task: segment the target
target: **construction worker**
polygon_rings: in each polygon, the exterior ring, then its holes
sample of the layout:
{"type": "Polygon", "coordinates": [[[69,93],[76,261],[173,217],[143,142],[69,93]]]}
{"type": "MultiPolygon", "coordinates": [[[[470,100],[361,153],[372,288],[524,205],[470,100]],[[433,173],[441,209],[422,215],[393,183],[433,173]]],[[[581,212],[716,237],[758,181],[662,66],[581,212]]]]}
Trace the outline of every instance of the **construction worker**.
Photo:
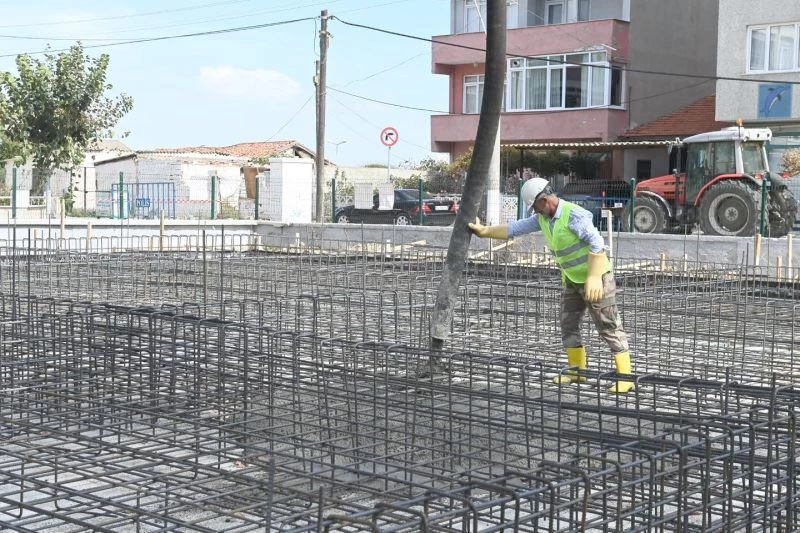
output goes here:
{"type": "MultiPolygon", "coordinates": [[[[626,335],[622,328],[615,300],[616,287],[610,262],[606,256],[603,238],[594,226],[592,214],[579,205],[557,198],[546,179],[532,178],[525,182],[520,193],[527,208],[527,218],[511,222],[507,225],[483,226],[478,218],[468,225],[471,231],[480,237],[505,240],[541,230],[562,274],[563,287],[560,319],[563,344],[571,370],[554,378],[556,384],[585,382],[586,378],[573,369],[585,370],[587,366],[587,355],[581,339],[580,326],[587,307],[601,337],[605,340],[614,355],[617,374],[631,375],[631,359],[626,335]]],[[[620,380],[608,390],[613,393],[626,393],[634,388],[634,382],[620,380]]]]}

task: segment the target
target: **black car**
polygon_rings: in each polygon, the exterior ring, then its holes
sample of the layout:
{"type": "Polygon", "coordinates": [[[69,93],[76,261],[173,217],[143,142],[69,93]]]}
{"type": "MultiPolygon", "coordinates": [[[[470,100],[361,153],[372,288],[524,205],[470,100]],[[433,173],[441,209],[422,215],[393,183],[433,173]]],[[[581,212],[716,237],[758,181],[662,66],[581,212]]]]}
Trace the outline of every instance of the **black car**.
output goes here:
{"type": "MultiPolygon", "coordinates": [[[[410,225],[419,223],[419,191],[415,189],[395,189],[394,194],[394,204],[393,209],[379,209],[379,198],[377,194],[373,196],[373,207],[369,209],[356,209],[354,205],[343,206],[337,209],[334,218],[336,223],[370,223],[383,224],[410,225]]],[[[435,196],[429,193],[423,193],[422,203],[423,219],[423,225],[445,226],[454,223],[457,213],[458,205],[455,201],[435,196]]]]}

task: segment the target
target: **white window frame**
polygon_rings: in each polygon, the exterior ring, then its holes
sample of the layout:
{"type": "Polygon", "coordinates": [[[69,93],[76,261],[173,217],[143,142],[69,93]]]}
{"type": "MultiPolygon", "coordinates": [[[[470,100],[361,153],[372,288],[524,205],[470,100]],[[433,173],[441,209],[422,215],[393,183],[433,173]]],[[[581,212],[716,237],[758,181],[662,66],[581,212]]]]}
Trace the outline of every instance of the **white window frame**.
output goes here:
{"type": "MultiPolygon", "coordinates": [[[[596,109],[624,109],[624,79],[619,82],[622,84],[621,101],[620,105],[611,105],[611,95],[613,76],[607,53],[604,61],[594,60],[589,56],[590,61],[583,62],[581,65],[600,67],[605,67],[605,83],[603,103],[599,105],[590,105],[583,107],[566,107],[566,72],[570,58],[580,55],[606,52],[603,50],[595,50],[576,54],[554,55],[531,58],[545,61],[546,65],[533,67],[527,66],[526,58],[508,58],[507,63],[507,72],[505,100],[507,104],[505,112],[525,112],[534,113],[542,111],[596,109]],[[546,69],[546,107],[539,109],[528,109],[527,94],[527,70],[546,69]],[[513,72],[521,72],[522,107],[510,107],[513,101],[511,77],[513,72]],[[561,73],[561,95],[560,102],[551,102],[552,74],[553,70],[561,73]],[[516,60],[522,60],[525,64],[519,68],[511,65],[516,60]]],[[[587,81],[588,98],[591,102],[592,81],[595,69],[588,68],[589,77],[587,81]]]]}
{"type": "Polygon", "coordinates": [[[481,94],[482,94],[481,89],[484,85],[485,81],[485,74],[476,74],[474,75],[464,75],[462,110],[464,114],[476,114],[480,113],[482,101],[481,94]],[[471,111],[467,109],[467,87],[471,87],[473,86],[477,88],[476,95],[477,98],[475,111],[471,111]],[[475,81],[467,81],[469,78],[475,78],[475,81]]]}
{"type": "Polygon", "coordinates": [[[746,74],[752,74],[774,73],[795,72],[800,72],[800,22],[786,22],[767,25],[760,25],[748,27],[747,33],[746,54],[746,74]],[[780,26],[791,26],[794,25],[794,36],[793,51],[792,68],[788,69],[774,70],[769,68],[770,51],[771,41],[770,37],[771,29],[780,26]],[[764,30],[766,35],[763,60],[764,68],[756,70],[751,68],[752,39],[752,33],[756,30],[764,30]]]}
{"type": "Polygon", "coordinates": [[[463,33],[468,33],[483,32],[484,29],[481,24],[485,24],[486,16],[486,0],[464,0],[464,10],[463,33]],[[478,29],[473,29],[469,27],[470,11],[475,11],[476,7],[476,2],[478,7],[478,29]]]}

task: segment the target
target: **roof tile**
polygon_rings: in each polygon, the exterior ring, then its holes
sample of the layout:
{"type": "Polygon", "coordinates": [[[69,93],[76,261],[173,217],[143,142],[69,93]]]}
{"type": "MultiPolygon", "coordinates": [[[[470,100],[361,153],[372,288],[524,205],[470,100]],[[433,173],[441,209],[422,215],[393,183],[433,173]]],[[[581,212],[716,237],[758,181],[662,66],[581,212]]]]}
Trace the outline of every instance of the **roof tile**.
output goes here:
{"type": "Polygon", "coordinates": [[[716,105],[715,95],[710,95],[699,100],[694,103],[663,116],[653,121],[639,126],[627,132],[620,137],[624,139],[631,139],[635,140],[665,138],[685,137],[701,133],[716,131],[734,124],[727,122],[718,122],[715,117],[716,105]]]}

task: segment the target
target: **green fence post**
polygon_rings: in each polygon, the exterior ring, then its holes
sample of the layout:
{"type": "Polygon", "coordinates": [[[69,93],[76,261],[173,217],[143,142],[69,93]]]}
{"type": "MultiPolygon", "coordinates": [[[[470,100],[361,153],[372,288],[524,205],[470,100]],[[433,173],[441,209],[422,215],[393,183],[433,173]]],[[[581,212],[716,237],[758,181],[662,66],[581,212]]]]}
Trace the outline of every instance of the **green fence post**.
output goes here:
{"type": "Polygon", "coordinates": [[[260,191],[260,180],[258,174],[255,177],[255,202],[254,209],[255,221],[259,220],[259,213],[260,191]]]}
{"type": "Polygon", "coordinates": [[[631,177],[630,182],[631,187],[630,198],[630,212],[629,216],[630,232],[635,233],[635,223],[634,225],[635,217],[635,197],[636,179],[631,177]]]}
{"type": "Polygon", "coordinates": [[[423,200],[423,180],[419,178],[418,185],[418,190],[419,200],[418,198],[419,205],[418,210],[419,208],[419,225],[423,225],[424,221],[423,200]]]}
{"type": "Polygon", "coordinates": [[[335,217],[336,215],[336,176],[338,173],[338,168],[335,172],[334,176],[331,181],[331,201],[332,209],[331,220],[334,224],[336,221],[335,217]]]}
{"type": "Polygon", "coordinates": [[[215,174],[211,176],[211,219],[214,220],[216,219],[216,176],[215,174]]]}
{"type": "Polygon", "coordinates": [[[760,235],[763,237],[767,236],[767,227],[768,217],[767,213],[768,193],[770,182],[766,173],[762,178],[761,196],[760,217],[760,235]]]}
{"type": "Polygon", "coordinates": [[[12,169],[12,188],[11,195],[12,217],[14,219],[16,219],[17,197],[17,168],[15,165],[12,169]]]}
{"type": "Polygon", "coordinates": [[[119,203],[118,201],[119,207],[119,216],[121,220],[124,218],[124,178],[122,170],[119,174],[119,203]]]}
{"type": "Polygon", "coordinates": [[[524,208],[522,200],[522,194],[523,180],[518,180],[517,200],[518,204],[517,215],[517,220],[524,218],[524,208]]]}

